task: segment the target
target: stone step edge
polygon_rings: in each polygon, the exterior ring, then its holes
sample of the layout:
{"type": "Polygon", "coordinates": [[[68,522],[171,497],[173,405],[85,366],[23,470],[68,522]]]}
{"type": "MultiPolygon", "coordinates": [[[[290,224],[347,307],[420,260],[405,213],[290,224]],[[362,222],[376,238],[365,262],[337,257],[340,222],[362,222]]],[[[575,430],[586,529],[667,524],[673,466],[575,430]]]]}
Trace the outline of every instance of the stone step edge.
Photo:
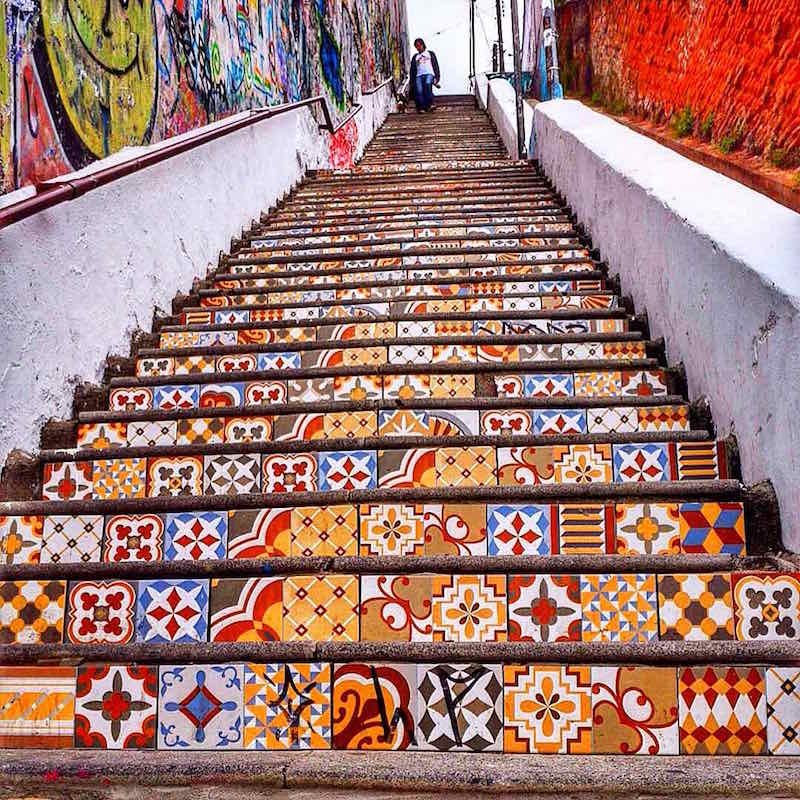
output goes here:
{"type": "Polygon", "coordinates": [[[483,375],[506,374],[546,374],[568,372],[636,371],[665,368],[663,356],[660,351],[659,356],[641,359],[585,360],[551,362],[475,363],[458,363],[391,365],[321,368],[308,368],[221,373],[207,373],[155,377],[111,377],[109,388],[120,388],[171,385],[183,385],[302,379],[355,376],[468,374],[483,375]],[[226,379],[220,380],[219,375],[224,375],[226,379]]]}
{"type": "Polygon", "coordinates": [[[439,795],[442,800],[515,796],[552,800],[574,797],[617,797],[621,800],[647,797],[729,797],[733,786],[738,797],[800,797],[800,774],[796,756],[662,756],[639,758],[627,755],[539,755],[465,752],[384,752],[320,751],[192,751],[190,755],[166,751],[123,751],[79,750],[0,750],[0,769],[5,785],[22,796],[56,797],[53,792],[70,792],[70,796],[112,800],[121,791],[131,798],[153,797],[153,788],[166,800],[185,798],[189,786],[194,797],[224,797],[234,800],[272,796],[284,798],[283,790],[311,790],[327,800],[375,800],[377,792],[423,800],[439,795]]]}
{"type": "Polygon", "coordinates": [[[145,643],[77,645],[71,644],[24,644],[0,645],[0,664],[10,666],[45,664],[115,663],[160,664],[266,663],[271,662],[315,661],[319,662],[474,663],[628,664],[680,666],[722,664],[747,664],[792,665],[800,662],[800,640],[777,641],[656,641],[644,643],[512,642],[453,643],[449,642],[287,642],[159,644],[145,643]]]}
{"type": "Polygon", "coordinates": [[[754,556],[711,555],[701,554],[650,555],[634,554],[487,556],[468,555],[450,556],[352,556],[306,557],[295,556],[240,559],[211,559],[190,561],[106,562],[55,564],[18,564],[5,567],[3,581],[52,580],[130,580],[212,578],[240,578],[327,574],[348,576],[440,574],[499,575],[623,574],[642,573],[661,575],[674,574],[753,572],[763,571],[776,572],[796,571],[793,565],[773,553],[754,556]]]}
{"type": "MultiPolygon", "coordinates": [[[[355,438],[263,441],[129,447],[111,447],[106,449],[42,450],[37,454],[41,464],[169,457],[260,454],[321,453],[328,452],[457,449],[475,447],[489,447],[497,449],[591,445],[617,445],[659,443],[705,443],[714,441],[706,430],[688,430],[684,431],[648,431],[635,433],[555,434],[505,436],[473,435],[429,437],[423,436],[380,436],[355,438]]],[[[718,450],[727,450],[727,444],[722,440],[716,442],[718,450]]]]}
{"type": "Polygon", "coordinates": [[[450,212],[473,215],[510,214],[518,212],[535,213],[539,215],[566,213],[567,204],[559,201],[548,204],[533,205],[521,202],[505,203],[498,202],[470,204],[446,203],[439,204],[434,208],[425,206],[412,210],[398,208],[376,209],[365,207],[344,209],[339,213],[322,213],[311,211],[302,211],[282,206],[274,210],[270,217],[272,221],[290,219],[298,226],[302,224],[300,219],[313,220],[320,224],[320,220],[346,220],[350,225],[355,219],[365,218],[370,220],[382,217],[390,217],[395,220],[403,219],[405,215],[413,215],[417,217],[423,217],[450,212]]]}

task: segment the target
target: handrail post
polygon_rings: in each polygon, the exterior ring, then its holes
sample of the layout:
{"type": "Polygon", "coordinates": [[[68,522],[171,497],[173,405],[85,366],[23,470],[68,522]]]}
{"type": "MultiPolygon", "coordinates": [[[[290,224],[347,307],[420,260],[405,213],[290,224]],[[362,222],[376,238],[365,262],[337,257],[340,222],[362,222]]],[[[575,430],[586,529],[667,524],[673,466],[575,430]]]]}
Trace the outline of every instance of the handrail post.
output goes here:
{"type": "Polygon", "coordinates": [[[511,0],[512,26],[513,51],[514,59],[514,80],[517,126],[517,142],[518,158],[523,160],[526,156],[524,114],[523,108],[521,54],[519,36],[518,0],[511,0]]]}

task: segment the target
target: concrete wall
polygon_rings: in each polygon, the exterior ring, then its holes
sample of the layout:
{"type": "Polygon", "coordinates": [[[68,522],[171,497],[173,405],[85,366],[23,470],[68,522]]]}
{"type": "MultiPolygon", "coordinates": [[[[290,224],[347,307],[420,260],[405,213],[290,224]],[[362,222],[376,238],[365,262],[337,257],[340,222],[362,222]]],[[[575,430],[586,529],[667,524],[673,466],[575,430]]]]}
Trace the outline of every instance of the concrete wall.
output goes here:
{"type": "MultiPolygon", "coordinates": [[[[389,86],[363,98],[364,105],[345,137],[320,133],[317,122],[306,108],[256,124],[122,179],[7,228],[0,237],[0,416],[0,464],[12,448],[37,449],[40,427],[49,417],[70,418],[74,384],[100,380],[106,354],[128,354],[131,334],[138,328],[149,330],[154,308],[169,310],[172,297],[179,291],[188,291],[195,276],[203,275],[230,241],[301,179],[307,168],[330,168],[334,154],[339,166],[348,166],[361,152],[394,103],[389,86]]],[[[82,174],[126,157],[128,150],[84,170],[82,174]]],[[[31,192],[25,189],[3,197],[4,205],[31,192]]]]}
{"type": "Polygon", "coordinates": [[[720,435],[735,431],[740,445],[744,478],[749,484],[769,477],[775,485],[781,506],[784,542],[791,550],[800,551],[800,247],[800,216],[750,189],[693,162],[572,100],[539,104],[535,111],[536,158],[587,228],[613,272],[620,271],[625,292],[632,294],[638,310],[648,310],[653,336],[666,336],[669,360],[685,362],[691,396],[708,395],[720,435]]]}
{"type": "MultiPolygon", "coordinates": [[[[474,91],[480,105],[490,114],[510,156],[516,159],[518,154],[515,90],[511,83],[504,78],[487,79],[486,75],[478,75],[475,82],[474,91]]],[[[525,100],[523,107],[526,141],[530,139],[533,129],[533,107],[525,100]]]]}

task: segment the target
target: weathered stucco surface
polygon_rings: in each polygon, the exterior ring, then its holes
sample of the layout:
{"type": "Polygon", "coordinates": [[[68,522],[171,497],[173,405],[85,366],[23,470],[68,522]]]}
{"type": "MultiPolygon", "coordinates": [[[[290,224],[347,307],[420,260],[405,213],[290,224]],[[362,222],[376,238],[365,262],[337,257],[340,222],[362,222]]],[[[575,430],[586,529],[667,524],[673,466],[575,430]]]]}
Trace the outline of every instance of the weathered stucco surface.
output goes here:
{"type": "MultiPolygon", "coordinates": [[[[74,384],[101,379],[106,354],[128,354],[131,334],[138,328],[149,331],[154,309],[169,311],[172,297],[179,291],[188,291],[194,277],[203,275],[239,232],[290,190],[308,169],[348,166],[361,152],[394,103],[389,86],[363,98],[363,110],[335,137],[322,133],[309,110],[302,109],[261,122],[112,183],[5,229],[0,237],[0,343],[0,465],[15,446],[32,452],[38,445],[40,426],[50,418],[70,418],[74,384]]],[[[30,192],[23,190],[3,198],[6,203],[30,192]]],[[[87,170],[106,167],[108,159],[87,170]]]]}
{"type": "Polygon", "coordinates": [[[535,107],[536,158],[587,228],[613,272],[621,273],[624,290],[633,296],[638,310],[648,310],[653,336],[666,336],[669,360],[685,362],[691,396],[708,395],[720,434],[737,433],[745,482],[772,479],[780,501],[785,545],[800,551],[800,273],[797,268],[800,251],[800,215],[731,180],[678,155],[576,101],[552,101],[535,107]]]}
{"type": "Polygon", "coordinates": [[[708,137],[718,141],[731,136],[738,137],[742,144],[759,152],[767,147],[785,151],[783,158],[796,163],[800,157],[800,28],[798,21],[800,5],[796,0],[706,0],[697,3],[680,0],[641,0],[628,4],[617,0],[571,0],[558,9],[560,70],[567,92],[595,94],[611,107],[631,110],[661,121],[689,106],[699,128],[706,122],[708,137]]]}

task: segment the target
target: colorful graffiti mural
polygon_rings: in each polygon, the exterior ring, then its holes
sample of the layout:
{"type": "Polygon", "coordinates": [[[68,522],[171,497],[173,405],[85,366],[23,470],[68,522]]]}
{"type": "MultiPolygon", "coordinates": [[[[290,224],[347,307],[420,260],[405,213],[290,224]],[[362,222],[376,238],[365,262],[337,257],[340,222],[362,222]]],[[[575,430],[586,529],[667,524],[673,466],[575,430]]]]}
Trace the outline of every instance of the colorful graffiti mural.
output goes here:
{"type": "Polygon", "coordinates": [[[343,112],[358,99],[361,89],[370,87],[390,76],[398,78],[406,71],[407,38],[405,0],[0,0],[0,189],[4,192],[76,169],[128,146],[155,142],[242,110],[325,94],[334,109],[343,112]]]}

